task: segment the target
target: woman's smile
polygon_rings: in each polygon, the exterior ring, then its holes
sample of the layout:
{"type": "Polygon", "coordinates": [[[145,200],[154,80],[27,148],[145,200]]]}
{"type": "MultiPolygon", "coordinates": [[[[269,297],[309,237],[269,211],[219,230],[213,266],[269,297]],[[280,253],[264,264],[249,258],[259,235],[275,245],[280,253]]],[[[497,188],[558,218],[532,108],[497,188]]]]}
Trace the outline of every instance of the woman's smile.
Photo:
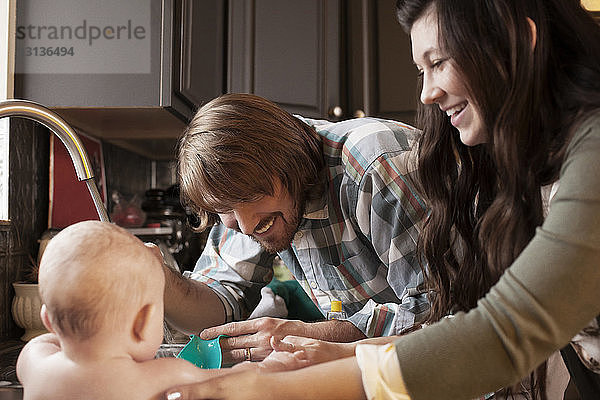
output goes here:
{"type": "Polygon", "coordinates": [[[459,72],[453,60],[444,50],[438,36],[437,19],[434,9],[430,8],[420,19],[415,22],[411,30],[412,50],[414,62],[422,77],[422,89],[420,98],[423,104],[436,105],[448,116],[452,125],[459,131],[461,141],[468,146],[472,146],[486,142],[486,136],[483,129],[481,114],[466,87],[463,77],[459,72]]]}
{"type": "Polygon", "coordinates": [[[457,106],[451,107],[450,109],[446,110],[446,114],[450,117],[452,125],[458,128],[462,119],[462,116],[464,116],[464,111],[466,108],[468,104],[467,102],[463,102],[457,106]]]}

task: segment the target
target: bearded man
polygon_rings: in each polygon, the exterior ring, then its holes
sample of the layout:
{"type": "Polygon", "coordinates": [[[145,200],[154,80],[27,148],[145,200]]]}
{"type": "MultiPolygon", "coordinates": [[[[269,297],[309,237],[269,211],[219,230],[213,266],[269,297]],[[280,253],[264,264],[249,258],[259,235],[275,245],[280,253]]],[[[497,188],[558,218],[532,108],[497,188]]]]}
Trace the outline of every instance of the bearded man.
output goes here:
{"type": "Polygon", "coordinates": [[[178,172],[182,200],[198,215],[201,229],[211,228],[206,246],[192,274],[184,277],[166,269],[165,315],[173,325],[185,332],[201,332],[201,338],[211,338],[223,333],[229,336],[221,341],[225,363],[263,360],[271,351],[271,336],[294,335],[339,342],[350,342],[364,338],[400,334],[425,318],[429,309],[426,294],[422,288],[423,277],[416,251],[418,236],[417,225],[427,211],[411,185],[418,131],[400,122],[371,118],[332,122],[293,116],[266,99],[250,94],[227,94],[213,100],[198,110],[180,140],[178,151],[178,172]],[[324,321],[313,322],[275,318],[247,319],[259,302],[261,290],[273,278],[273,261],[278,254],[309,297],[322,312],[324,321]],[[340,300],[349,319],[342,321],[325,321],[332,300],[340,300]]]}

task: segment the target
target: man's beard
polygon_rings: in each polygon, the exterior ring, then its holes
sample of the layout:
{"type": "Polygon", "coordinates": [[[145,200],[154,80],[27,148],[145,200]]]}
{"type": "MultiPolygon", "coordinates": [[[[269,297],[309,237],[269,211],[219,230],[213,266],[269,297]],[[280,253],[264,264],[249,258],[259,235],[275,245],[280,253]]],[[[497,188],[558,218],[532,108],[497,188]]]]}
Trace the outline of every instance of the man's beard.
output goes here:
{"type": "Polygon", "coordinates": [[[272,254],[275,254],[289,247],[298,229],[300,219],[303,212],[303,207],[295,207],[288,222],[283,216],[281,217],[284,223],[284,232],[281,236],[272,241],[266,242],[260,240],[251,235],[249,236],[260,245],[263,249],[272,254]]]}

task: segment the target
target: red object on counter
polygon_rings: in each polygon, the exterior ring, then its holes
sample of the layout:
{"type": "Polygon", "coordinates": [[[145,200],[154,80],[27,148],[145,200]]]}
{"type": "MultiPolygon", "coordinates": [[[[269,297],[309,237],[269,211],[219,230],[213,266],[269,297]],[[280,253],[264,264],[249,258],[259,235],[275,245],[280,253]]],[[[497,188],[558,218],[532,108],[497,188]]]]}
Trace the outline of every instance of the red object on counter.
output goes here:
{"type": "MultiPolygon", "coordinates": [[[[86,183],[78,180],[73,164],[67,150],[58,137],[51,133],[50,138],[50,173],[49,196],[48,228],[62,228],[84,220],[99,220],[98,215],[86,183]]],[[[102,146],[100,141],[78,132],[79,137],[86,151],[92,167],[97,187],[104,203],[106,204],[106,184],[102,146]]]]}

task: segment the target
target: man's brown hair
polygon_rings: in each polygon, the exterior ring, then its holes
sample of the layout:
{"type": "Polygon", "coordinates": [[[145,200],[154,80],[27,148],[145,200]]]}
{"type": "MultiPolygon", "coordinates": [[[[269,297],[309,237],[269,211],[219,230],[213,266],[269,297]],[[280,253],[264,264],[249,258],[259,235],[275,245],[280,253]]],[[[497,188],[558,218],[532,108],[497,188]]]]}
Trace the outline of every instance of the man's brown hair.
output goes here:
{"type": "Polygon", "coordinates": [[[218,221],[217,213],[230,211],[236,204],[254,201],[274,194],[274,182],[278,179],[296,202],[302,202],[316,192],[315,187],[322,184],[324,165],[320,138],[314,129],[270,101],[258,96],[249,94],[227,94],[214,99],[199,109],[181,137],[178,148],[178,172],[182,202],[191,208],[199,217],[199,230],[203,230],[218,221]]]}

